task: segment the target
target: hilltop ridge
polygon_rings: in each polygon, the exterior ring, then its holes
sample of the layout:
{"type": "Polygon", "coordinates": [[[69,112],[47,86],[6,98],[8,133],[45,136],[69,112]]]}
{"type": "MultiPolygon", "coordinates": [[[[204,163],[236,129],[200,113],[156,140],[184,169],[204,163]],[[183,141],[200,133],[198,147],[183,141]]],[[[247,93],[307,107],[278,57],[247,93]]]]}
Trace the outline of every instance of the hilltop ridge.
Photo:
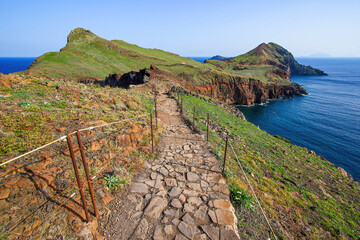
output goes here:
{"type": "Polygon", "coordinates": [[[289,80],[289,68],[293,73],[308,74],[315,70],[310,67],[305,68],[297,63],[289,52],[275,43],[262,44],[257,48],[247,53],[231,59],[215,60],[207,60],[205,64],[183,57],[176,54],[157,49],[143,48],[121,40],[107,40],[98,36],[90,31],[82,28],[76,28],[70,32],[67,38],[67,44],[58,52],[49,52],[37,58],[25,73],[26,74],[54,79],[66,79],[75,81],[102,80],[110,74],[123,74],[141,69],[148,68],[152,65],[167,74],[182,78],[186,83],[186,89],[232,104],[248,105],[265,102],[269,99],[276,99],[283,95],[288,96],[306,94],[306,90],[301,86],[289,80]]]}
{"type": "Polygon", "coordinates": [[[298,63],[290,52],[276,43],[271,42],[267,44],[263,43],[254,49],[244,54],[231,59],[231,62],[234,62],[242,64],[257,65],[262,65],[260,64],[269,65],[273,65],[278,67],[283,70],[287,71],[289,75],[326,75],[323,71],[313,68],[310,66],[305,66],[298,63]]]}
{"type": "Polygon", "coordinates": [[[143,69],[153,64],[178,74],[185,72],[193,73],[195,68],[198,72],[213,68],[197,62],[191,59],[182,57],[176,54],[157,49],[142,48],[136,45],[120,40],[107,40],[98,36],[90,31],[82,28],[76,28],[70,32],[67,38],[67,44],[58,52],[48,52],[37,58],[25,73],[40,76],[44,76],[50,78],[63,78],[75,80],[90,79],[88,78],[102,79],[111,73],[116,73],[123,74],[133,70],[143,69]]]}
{"type": "Polygon", "coordinates": [[[271,42],[267,44],[263,43],[248,52],[229,59],[210,59],[205,61],[205,63],[221,67],[226,72],[246,77],[251,77],[264,82],[276,82],[282,85],[286,85],[290,77],[296,75],[315,75],[317,76],[328,75],[321,70],[309,66],[305,66],[298,63],[290,52],[276,43],[271,42]]]}

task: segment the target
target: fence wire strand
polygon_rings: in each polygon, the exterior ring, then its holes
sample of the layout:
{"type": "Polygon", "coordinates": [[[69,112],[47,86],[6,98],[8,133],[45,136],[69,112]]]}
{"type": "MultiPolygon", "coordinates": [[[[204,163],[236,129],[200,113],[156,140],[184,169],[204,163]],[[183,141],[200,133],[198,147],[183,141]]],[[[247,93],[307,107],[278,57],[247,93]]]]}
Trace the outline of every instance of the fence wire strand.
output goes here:
{"type": "Polygon", "coordinates": [[[235,151],[230,141],[229,140],[229,144],[236,158],[238,165],[242,171],[243,174],[248,184],[249,185],[259,207],[260,208],[263,215],[272,233],[276,240],[277,240],[277,238],[275,234],[273,229],[272,228],[268,219],[260,203],[252,186],[243,168],[235,151]]]}
{"type": "MultiPolygon", "coordinates": [[[[19,159],[32,153],[40,150],[46,147],[56,143],[60,141],[62,141],[66,139],[66,134],[65,136],[61,136],[61,137],[51,142],[37,148],[28,152],[18,156],[10,160],[4,162],[0,164],[0,168],[1,167],[14,161],[19,159]]],[[[133,119],[137,119],[142,118],[148,116],[148,114],[144,114],[136,117],[124,119],[119,121],[113,122],[91,127],[80,129],[78,131],[81,132],[98,128],[108,126],[119,123],[125,122],[133,119]]],[[[70,136],[76,133],[77,131],[74,131],[68,134],[70,136]]]]}
{"type": "MultiPolygon", "coordinates": [[[[275,239],[276,240],[277,240],[277,237],[262,207],[251,184],[244,170],[236,153],[231,143],[231,141],[229,141],[229,144],[234,154],[237,161],[237,163],[241,170],[249,186],[250,187],[254,197],[265,219],[267,224],[271,231],[275,239]]],[[[190,106],[195,108],[194,115],[196,111],[197,110],[195,105],[189,102],[188,103],[190,106]]],[[[185,110],[183,114],[187,115],[185,110]]],[[[183,101],[183,97],[181,96],[182,101],[183,101]]],[[[180,102],[180,99],[177,100],[180,102]]],[[[196,115],[192,116],[195,117],[195,116],[196,115]]],[[[203,112],[202,110],[201,112],[203,112]]],[[[190,114],[191,116],[191,113],[190,114]]]]}

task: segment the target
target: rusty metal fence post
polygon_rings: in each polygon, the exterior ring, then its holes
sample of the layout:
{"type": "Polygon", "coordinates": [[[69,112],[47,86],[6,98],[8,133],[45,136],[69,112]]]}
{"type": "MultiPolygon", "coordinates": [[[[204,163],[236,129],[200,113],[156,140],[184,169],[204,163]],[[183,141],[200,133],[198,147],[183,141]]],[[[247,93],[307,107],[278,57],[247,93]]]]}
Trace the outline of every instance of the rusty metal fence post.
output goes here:
{"type": "Polygon", "coordinates": [[[94,210],[95,217],[98,217],[98,214],[95,199],[92,186],[92,180],[91,180],[88,168],[87,160],[86,160],[84,152],[83,147],[80,136],[80,132],[78,131],[77,130],[76,134],[80,151],[82,160],[84,166],[86,177],[88,184],[89,189],[92,202],[94,210]]]}
{"type": "Polygon", "coordinates": [[[158,122],[157,117],[158,119],[157,110],[157,93],[156,88],[154,94],[154,98],[155,112],[155,116],[156,126],[156,130],[158,127],[158,122]]]}
{"type": "Polygon", "coordinates": [[[207,113],[207,138],[206,138],[208,142],[209,140],[209,113],[207,113]]]}
{"type": "Polygon", "coordinates": [[[192,124],[194,130],[195,128],[195,105],[193,108],[193,119],[192,124]]]}
{"type": "Polygon", "coordinates": [[[78,188],[79,186],[79,191],[81,196],[82,204],[83,202],[83,207],[86,217],[86,221],[88,222],[90,221],[88,212],[87,207],[83,190],[83,187],[80,178],[77,165],[75,158],[73,149],[69,133],[67,136],[67,141],[71,157],[74,169],[77,182],[78,188]]]}
{"type": "Polygon", "coordinates": [[[181,97],[181,103],[180,112],[182,115],[183,111],[183,97],[181,97]]]}
{"type": "Polygon", "coordinates": [[[152,112],[150,112],[150,120],[151,130],[151,134],[152,148],[152,153],[154,153],[154,143],[153,128],[153,121],[152,112]]]}
{"type": "Polygon", "coordinates": [[[226,142],[224,155],[224,159],[222,173],[223,177],[225,177],[225,173],[226,161],[227,153],[228,141],[228,137],[226,137],[226,142]]]}

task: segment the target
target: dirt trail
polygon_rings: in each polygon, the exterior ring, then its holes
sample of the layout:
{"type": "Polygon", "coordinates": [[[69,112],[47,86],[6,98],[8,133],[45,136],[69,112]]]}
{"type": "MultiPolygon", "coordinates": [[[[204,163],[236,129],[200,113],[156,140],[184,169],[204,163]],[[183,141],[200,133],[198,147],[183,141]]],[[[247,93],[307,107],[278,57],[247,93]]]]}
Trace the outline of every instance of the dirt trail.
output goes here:
{"type": "Polygon", "coordinates": [[[105,239],[174,239],[178,240],[187,239],[238,239],[236,226],[237,222],[233,207],[229,199],[229,189],[221,175],[217,160],[210,151],[210,146],[201,135],[193,133],[184,123],[175,100],[170,98],[164,93],[160,93],[158,100],[158,118],[166,129],[160,139],[159,150],[160,155],[157,159],[153,159],[144,164],[144,170],[134,178],[129,190],[125,193],[123,198],[115,200],[112,206],[112,211],[108,219],[104,233],[105,239]]]}

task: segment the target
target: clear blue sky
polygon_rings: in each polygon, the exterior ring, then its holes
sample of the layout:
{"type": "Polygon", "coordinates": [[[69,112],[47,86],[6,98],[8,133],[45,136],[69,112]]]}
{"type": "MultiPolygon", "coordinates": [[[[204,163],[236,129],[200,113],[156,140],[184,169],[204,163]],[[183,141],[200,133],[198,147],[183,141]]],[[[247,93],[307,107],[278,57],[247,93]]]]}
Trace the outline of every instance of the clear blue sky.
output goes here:
{"type": "Polygon", "coordinates": [[[305,56],[317,53],[326,53],[332,56],[339,57],[349,56],[360,57],[360,0],[303,0],[299,1],[295,0],[192,0],[173,1],[169,0],[133,0],[129,1],[115,0],[71,0],[0,0],[0,56],[38,56],[49,51],[57,51],[66,44],[66,37],[71,30],[77,27],[83,27],[106,39],[120,39],[144,47],[162,49],[185,56],[212,56],[218,54],[225,56],[235,56],[243,53],[255,47],[262,42],[275,42],[285,47],[296,56],[305,56]]]}

